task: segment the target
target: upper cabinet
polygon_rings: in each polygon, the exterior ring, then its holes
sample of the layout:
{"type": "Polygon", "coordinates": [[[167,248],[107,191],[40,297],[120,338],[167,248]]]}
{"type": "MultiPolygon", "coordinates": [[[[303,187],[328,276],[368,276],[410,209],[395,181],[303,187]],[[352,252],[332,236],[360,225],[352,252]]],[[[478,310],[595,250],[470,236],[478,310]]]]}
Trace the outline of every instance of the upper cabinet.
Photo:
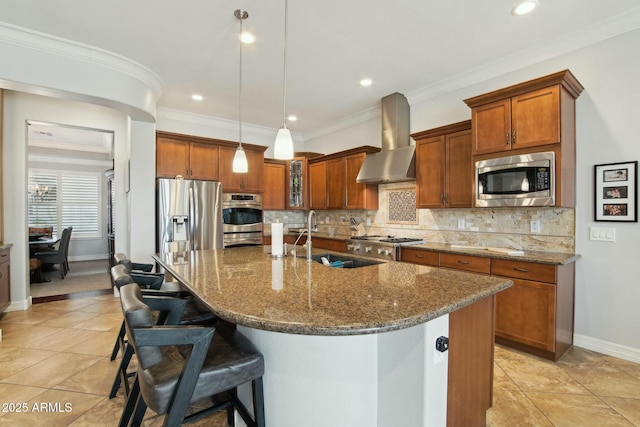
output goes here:
{"type": "Polygon", "coordinates": [[[248,161],[249,172],[245,174],[232,173],[232,162],[238,143],[234,142],[201,137],[177,134],[166,132],[156,132],[156,177],[171,178],[181,175],[186,179],[209,180],[222,182],[224,192],[235,192],[262,193],[262,187],[264,151],[267,147],[248,144],[242,144],[248,161]]]}
{"type": "Polygon", "coordinates": [[[186,139],[179,139],[175,136],[170,137],[162,136],[158,134],[156,140],[156,176],[164,178],[175,178],[178,174],[187,179],[214,180],[218,180],[218,162],[219,150],[218,146],[210,143],[193,141],[186,139]]]}
{"type": "Polygon", "coordinates": [[[285,182],[285,197],[286,209],[297,210],[295,209],[306,210],[310,209],[310,191],[309,166],[308,161],[310,159],[322,156],[322,154],[309,152],[296,152],[292,160],[286,161],[285,182]]]}
{"type": "Polygon", "coordinates": [[[263,188],[262,183],[263,172],[262,171],[264,160],[264,152],[250,149],[244,143],[243,145],[248,163],[248,173],[233,173],[232,168],[233,160],[237,147],[220,147],[220,155],[219,168],[220,180],[224,192],[232,192],[261,193],[263,188]]]}
{"type": "Polygon", "coordinates": [[[355,181],[367,153],[371,153],[381,151],[376,147],[364,146],[358,148],[320,157],[309,161],[311,193],[310,209],[378,209],[378,186],[374,184],[360,184],[355,181]]]}
{"type": "Polygon", "coordinates": [[[417,197],[416,202],[417,208],[464,208],[472,206],[473,190],[473,165],[471,151],[471,121],[466,121],[417,133],[411,135],[416,142],[416,183],[417,197]]]}
{"type": "Polygon", "coordinates": [[[309,164],[310,198],[310,209],[327,209],[327,161],[319,161],[309,164]]]}
{"type": "Polygon", "coordinates": [[[562,143],[566,139],[575,139],[575,100],[584,89],[568,69],[560,72],[465,100],[466,104],[472,109],[472,152],[474,156],[509,151],[562,143]]]}
{"type": "Polygon", "coordinates": [[[285,181],[286,165],[284,161],[282,161],[271,159],[265,159],[263,167],[263,188],[264,188],[262,200],[264,210],[283,210],[286,208],[285,199],[285,181]]]}

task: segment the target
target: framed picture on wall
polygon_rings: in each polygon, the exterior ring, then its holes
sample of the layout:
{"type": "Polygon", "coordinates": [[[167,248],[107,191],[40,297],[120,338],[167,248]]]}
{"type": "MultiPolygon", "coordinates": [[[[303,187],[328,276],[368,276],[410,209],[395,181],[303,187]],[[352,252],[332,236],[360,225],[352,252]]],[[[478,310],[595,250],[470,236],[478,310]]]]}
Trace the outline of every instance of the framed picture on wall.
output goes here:
{"type": "Polygon", "coordinates": [[[622,222],[637,222],[637,171],[638,161],[626,162],[596,165],[594,167],[594,220],[599,221],[622,222]]]}

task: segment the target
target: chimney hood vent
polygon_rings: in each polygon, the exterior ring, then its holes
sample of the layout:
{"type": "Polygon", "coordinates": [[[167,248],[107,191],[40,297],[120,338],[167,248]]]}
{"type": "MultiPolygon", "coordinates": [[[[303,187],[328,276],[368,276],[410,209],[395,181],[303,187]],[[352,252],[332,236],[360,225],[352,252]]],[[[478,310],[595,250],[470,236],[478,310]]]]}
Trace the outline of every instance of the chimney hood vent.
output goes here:
{"type": "Polygon", "coordinates": [[[356,179],[357,183],[387,183],[409,181],[415,180],[415,145],[410,145],[410,138],[409,105],[405,96],[399,93],[394,93],[383,98],[381,103],[382,127],[382,152],[367,154],[367,155],[356,179]]]}

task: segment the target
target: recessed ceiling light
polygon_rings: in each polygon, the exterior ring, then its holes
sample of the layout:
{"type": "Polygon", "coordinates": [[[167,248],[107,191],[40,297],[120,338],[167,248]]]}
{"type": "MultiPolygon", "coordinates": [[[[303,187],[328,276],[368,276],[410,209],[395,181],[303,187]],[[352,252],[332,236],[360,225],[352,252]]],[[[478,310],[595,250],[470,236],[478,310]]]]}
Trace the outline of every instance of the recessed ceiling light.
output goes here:
{"type": "Polygon", "coordinates": [[[240,36],[240,41],[245,44],[251,44],[255,42],[255,36],[252,34],[248,32],[242,32],[242,33],[240,36]]]}
{"type": "Polygon", "coordinates": [[[372,84],[372,80],[369,78],[365,78],[360,81],[360,85],[366,87],[371,85],[372,84]]]}
{"type": "Polygon", "coordinates": [[[195,101],[201,101],[203,100],[203,96],[199,94],[194,94],[190,97],[195,101]]]}
{"type": "Polygon", "coordinates": [[[517,6],[513,8],[511,13],[516,16],[526,15],[536,9],[539,4],[539,0],[525,0],[517,5],[517,6]]]}
{"type": "Polygon", "coordinates": [[[294,122],[298,120],[297,116],[293,115],[289,115],[287,118],[288,121],[294,122]]]}

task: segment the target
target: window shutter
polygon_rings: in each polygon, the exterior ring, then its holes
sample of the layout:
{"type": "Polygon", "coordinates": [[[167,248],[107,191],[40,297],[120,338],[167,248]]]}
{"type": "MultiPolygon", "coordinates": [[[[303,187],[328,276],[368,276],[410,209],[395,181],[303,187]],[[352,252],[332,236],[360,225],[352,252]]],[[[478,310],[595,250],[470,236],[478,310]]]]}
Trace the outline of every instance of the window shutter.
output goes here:
{"type": "Polygon", "coordinates": [[[92,175],[84,175],[66,174],[62,176],[61,196],[62,202],[62,228],[73,227],[73,234],[87,234],[96,235],[100,232],[98,226],[99,214],[98,210],[99,204],[98,194],[99,188],[98,176],[92,175]]]}
{"type": "Polygon", "coordinates": [[[58,189],[57,182],[57,174],[40,172],[29,172],[28,195],[28,222],[30,226],[53,226],[53,234],[57,235],[58,214],[57,203],[58,189]]]}

